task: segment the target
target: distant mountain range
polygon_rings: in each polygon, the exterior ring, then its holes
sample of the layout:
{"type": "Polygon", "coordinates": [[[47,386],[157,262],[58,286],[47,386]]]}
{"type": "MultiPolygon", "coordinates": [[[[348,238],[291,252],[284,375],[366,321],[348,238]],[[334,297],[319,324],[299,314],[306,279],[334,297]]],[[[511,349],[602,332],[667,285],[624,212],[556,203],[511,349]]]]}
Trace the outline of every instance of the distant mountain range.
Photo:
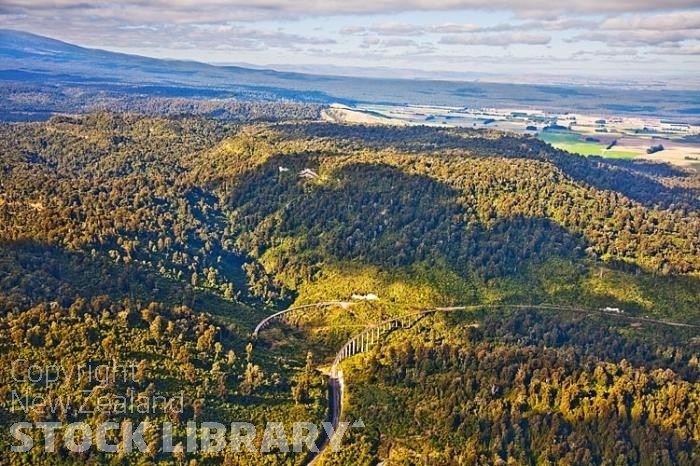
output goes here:
{"type": "MultiPolygon", "coordinates": [[[[111,84],[136,85],[145,87],[157,86],[167,94],[194,94],[204,96],[223,96],[253,87],[261,92],[267,90],[282,94],[295,93],[295,97],[305,100],[327,101],[332,100],[329,96],[315,95],[312,86],[302,84],[310,78],[304,75],[246,68],[234,66],[216,66],[190,61],[158,59],[86,48],[29,33],[9,30],[0,30],[0,79],[7,80],[38,81],[44,83],[103,85],[111,84]],[[304,91],[313,91],[308,96],[304,91]]],[[[315,82],[333,78],[314,77],[315,82]]]]}
{"type": "Polygon", "coordinates": [[[268,100],[289,99],[303,102],[326,103],[339,102],[349,104],[358,102],[438,105],[460,107],[507,107],[608,114],[617,113],[635,113],[661,116],[690,117],[699,115],[700,91],[612,89],[603,87],[535,85],[415,79],[384,79],[364,77],[332,76],[249,68],[237,66],[218,66],[190,61],[157,59],[87,48],[20,31],[0,30],[0,81],[47,86],[80,86],[141,95],[173,97],[259,99],[268,100]]]}

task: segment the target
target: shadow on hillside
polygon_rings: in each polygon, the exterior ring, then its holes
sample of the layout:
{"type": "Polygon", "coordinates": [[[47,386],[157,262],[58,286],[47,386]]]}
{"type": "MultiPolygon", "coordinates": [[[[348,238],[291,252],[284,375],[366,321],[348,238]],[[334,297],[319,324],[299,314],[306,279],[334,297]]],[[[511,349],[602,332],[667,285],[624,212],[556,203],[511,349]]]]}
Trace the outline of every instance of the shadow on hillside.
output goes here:
{"type": "Polygon", "coordinates": [[[392,422],[383,426],[387,430],[399,425],[404,438],[414,433],[405,431],[405,426],[415,426],[421,399],[437,411],[423,411],[421,418],[430,423],[444,416],[448,423],[436,424],[432,436],[458,435],[464,438],[480,438],[503,458],[509,452],[518,458],[541,454],[548,449],[558,457],[566,457],[566,464],[613,464],[621,454],[628,460],[625,464],[697,464],[700,445],[682,419],[697,412],[685,387],[700,380],[700,370],[692,361],[698,350],[698,342],[690,346],[682,339],[657,345],[583,316],[571,318],[532,310],[494,311],[482,314],[479,326],[470,325],[476,317],[471,313],[434,315],[414,329],[417,334],[434,327],[430,319],[446,319],[452,334],[440,342],[425,343],[411,334],[398,334],[389,348],[379,349],[392,364],[380,365],[369,362],[365,377],[354,378],[370,382],[350,385],[355,392],[352,411],[361,412],[366,422],[392,422]],[[413,396],[402,395],[381,421],[371,417],[377,412],[367,404],[377,400],[370,393],[376,389],[390,393],[386,386],[414,387],[413,396]],[[445,392],[450,396],[428,398],[421,392],[427,385],[433,394],[445,392]],[[503,409],[503,404],[518,398],[517,409],[503,409]],[[521,436],[509,449],[498,437],[513,443],[515,434],[521,436]],[[565,408],[563,402],[562,389],[568,394],[565,408]],[[464,376],[466,383],[459,383],[459,375],[464,376]],[[589,450],[585,461],[582,449],[589,450]],[[458,316],[467,319],[459,324],[458,316]],[[643,413],[634,415],[635,408],[643,413]]]}
{"type": "Polygon", "coordinates": [[[245,336],[263,314],[234,302],[225,300],[213,293],[202,290],[193,291],[187,284],[161,276],[138,264],[116,264],[108,258],[79,251],[70,251],[57,247],[33,241],[0,242],[0,309],[28,308],[41,302],[56,302],[66,308],[79,297],[89,300],[103,296],[116,300],[128,299],[146,304],[152,301],[159,301],[174,305],[184,304],[197,311],[210,313],[224,319],[226,324],[231,324],[239,329],[241,336],[245,336]]]}
{"type": "Polygon", "coordinates": [[[376,150],[389,149],[411,153],[427,152],[431,153],[449,150],[463,150],[480,157],[525,158],[553,163],[569,177],[597,188],[618,192],[647,207],[669,208],[673,206],[700,209],[699,190],[676,187],[668,187],[654,178],[679,177],[688,177],[688,172],[668,164],[634,160],[618,160],[578,156],[556,149],[539,139],[504,135],[498,138],[486,137],[486,133],[469,129],[441,128],[422,126],[396,127],[329,124],[323,123],[306,124],[283,124],[275,127],[289,138],[306,140],[311,139],[332,140],[340,149],[355,150],[369,149],[376,150]]]}
{"type": "Polygon", "coordinates": [[[475,270],[484,278],[517,273],[523,266],[553,257],[578,258],[586,247],[583,239],[549,220],[541,218],[516,217],[500,220],[491,225],[480,224],[475,214],[458,202],[460,192],[427,176],[408,174],[398,168],[382,164],[357,163],[345,166],[318,179],[301,179],[297,174],[305,168],[319,169],[316,157],[307,154],[272,158],[246,175],[234,188],[230,199],[231,207],[238,211],[239,227],[249,233],[250,242],[247,246],[262,253],[280,238],[294,238],[286,248],[285,262],[321,263],[328,259],[356,261],[384,267],[406,266],[420,262],[443,258],[457,271],[475,270]],[[289,172],[279,173],[279,166],[287,167],[289,172]]]}
{"type": "MultiPolygon", "coordinates": [[[[518,464],[535,464],[534,458],[557,458],[567,464],[697,464],[700,445],[683,420],[697,411],[686,383],[696,383],[700,372],[687,361],[695,352],[679,343],[674,357],[664,353],[674,352],[667,347],[657,348],[582,317],[568,321],[555,314],[544,314],[533,311],[487,312],[481,326],[448,325],[451,335],[428,343],[420,336],[433,326],[429,319],[449,316],[434,315],[412,331],[395,331],[393,342],[379,349],[380,357],[370,356],[363,371],[356,371],[348,386],[354,397],[347,414],[362,418],[370,425],[380,426],[386,438],[410,438],[430,425],[430,440],[443,447],[448,438],[458,443],[473,438],[486,450],[503,458],[511,457],[518,464]],[[683,380],[677,379],[670,371],[676,372],[683,380]],[[386,409],[376,409],[379,401],[386,409]]],[[[474,320],[474,314],[466,314],[469,323],[474,320]]]]}
{"type": "Polygon", "coordinates": [[[686,178],[690,176],[689,172],[681,168],[668,163],[641,159],[617,159],[597,157],[589,157],[589,158],[602,161],[611,166],[617,166],[628,169],[641,174],[645,174],[654,177],[658,177],[671,178],[675,177],[680,178],[686,178]]]}
{"type": "MultiPolygon", "coordinates": [[[[572,349],[578,363],[583,363],[583,358],[590,357],[619,364],[624,360],[635,367],[645,367],[649,370],[670,368],[683,379],[691,383],[700,382],[700,368],[691,362],[692,358],[700,349],[700,341],[688,337],[699,334],[697,330],[684,331],[670,326],[653,325],[654,333],[652,338],[642,332],[629,327],[630,321],[622,320],[614,320],[614,316],[587,315],[579,313],[560,311],[539,311],[535,309],[527,310],[494,310],[483,315],[483,324],[479,331],[484,338],[522,347],[535,346],[554,348],[572,349]],[[672,349],[676,346],[680,351],[672,349]]],[[[459,314],[448,317],[460,320],[459,314]]]]}

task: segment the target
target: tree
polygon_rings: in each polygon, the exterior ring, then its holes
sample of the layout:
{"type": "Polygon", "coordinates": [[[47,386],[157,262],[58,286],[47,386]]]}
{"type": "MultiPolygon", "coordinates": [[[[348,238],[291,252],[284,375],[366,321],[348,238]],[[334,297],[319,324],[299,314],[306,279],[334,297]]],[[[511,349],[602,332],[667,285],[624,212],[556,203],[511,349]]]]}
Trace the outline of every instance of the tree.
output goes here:
{"type": "Polygon", "coordinates": [[[243,381],[240,386],[240,390],[241,394],[245,395],[249,395],[257,389],[261,385],[264,380],[264,375],[262,371],[259,366],[248,363],[245,370],[244,375],[243,381]]]}

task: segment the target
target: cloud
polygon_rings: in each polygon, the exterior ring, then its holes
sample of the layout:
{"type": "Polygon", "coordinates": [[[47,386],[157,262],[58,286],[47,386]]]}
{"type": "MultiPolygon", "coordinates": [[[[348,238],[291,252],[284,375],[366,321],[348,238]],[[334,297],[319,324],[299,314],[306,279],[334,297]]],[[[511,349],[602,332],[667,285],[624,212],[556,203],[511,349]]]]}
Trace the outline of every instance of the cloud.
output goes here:
{"type": "Polygon", "coordinates": [[[502,23],[491,26],[480,26],[471,24],[459,25],[453,25],[433,26],[428,29],[432,32],[450,33],[467,32],[494,32],[517,31],[540,31],[544,30],[549,31],[559,31],[575,29],[588,29],[597,27],[598,21],[579,19],[555,19],[553,20],[544,20],[509,23],[502,23]]]}
{"type": "Polygon", "coordinates": [[[415,41],[408,39],[403,38],[399,38],[381,39],[377,37],[365,37],[359,47],[366,49],[371,48],[380,48],[384,49],[402,47],[420,47],[415,41]]]}
{"type": "Polygon", "coordinates": [[[513,44],[544,45],[548,44],[551,40],[550,35],[535,33],[513,32],[507,33],[482,33],[456,36],[456,35],[443,36],[438,43],[448,45],[464,45],[471,46],[475,45],[488,46],[502,46],[506,47],[513,44]]]}
{"type": "Polygon", "coordinates": [[[365,48],[365,49],[377,46],[381,43],[381,39],[374,37],[368,38],[370,37],[363,39],[362,43],[360,44],[360,48],[365,48]]]}
{"type": "Polygon", "coordinates": [[[478,32],[478,31],[483,30],[482,26],[475,24],[469,24],[445,23],[447,24],[436,25],[427,27],[425,32],[430,32],[446,34],[478,32]]]}
{"type": "Polygon", "coordinates": [[[572,53],[571,58],[578,58],[585,57],[583,58],[615,57],[633,57],[638,55],[638,51],[633,48],[627,48],[623,49],[618,49],[602,50],[598,49],[594,50],[580,50],[576,52],[572,53]]]}
{"type": "Polygon", "coordinates": [[[593,20],[557,18],[558,19],[539,21],[531,21],[520,25],[518,29],[523,30],[536,30],[561,31],[579,29],[589,29],[597,27],[598,22],[593,20]]]}
{"type": "Polygon", "coordinates": [[[385,23],[371,26],[366,29],[379,35],[390,36],[411,36],[420,35],[425,32],[423,26],[403,23],[398,23],[393,22],[389,23],[385,23]]]}
{"type": "Polygon", "coordinates": [[[649,46],[662,46],[700,39],[700,11],[684,11],[650,15],[630,15],[609,17],[602,21],[597,27],[564,40],[567,42],[574,42],[585,41],[600,42],[612,47],[649,46]]]}
{"type": "Polygon", "coordinates": [[[443,34],[477,32],[485,29],[477,24],[466,24],[448,23],[437,25],[423,25],[403,23],[397,23],[386,23],[374,25],[368,27],[360,26],[347,26],[340,29],[339,33],[343,35],[360,35],[372,33],[382,36],[416,36],[431,33],[441,33],[443,34]]]}
{"type": "MultiPolygon", "coordinates": [[[[367,2],[334,0],[0,0],[0,26],[25,30],[88,46],[114,49],[157,56],[184,57],[207,61],[247,61],[253,63],[297,62],[318,55],[332,64],[345,64],[351,59],[366,66],[390,66],[389,60],[423,64],[426,73],[436,69],[456,69],[462,66],[476,66],[466,56],[478,46],[492,46],[480,56],[478,66],[542,70],[550,65],[593,74],[608,65],[599,65],[605,61],[643,64],[646,59],[678,66],[665,71],[692,74],[700,46],[700,5],[697,0],[568,0],[562,3],[546,0],[378,0],[367,2]],[[498,12],[497,16],[469,13],[474,10],[498,12]],[[419,12],[451,11],[455,13],[435,15],[419,12]],[[534,57],[544,50],[552,57],[534,57]],[[526,47],[508,47],[515,44],[530,45],[526,47]]],[[[620,71],[618,64],[607,68],[611,73],[620,71]]]]}
{"type": "Polygon", "coordinates": [[[387,48],[392,47],[413,47],[419,45],[415,41],[407,39],[396,38],[394,39],[389,39],[382,42],[382,45],[387,48]]]}
{"type": "Polygon", "coordinates": [[[89,2],[82,0],[2,0],[5,8],[18,8],[35,13],[40,11],[49,12],[71,11],[75,14],[89,15],[93,17],[119,17],[124,19],[138,17],[143,21],[191,22],[193,17],[206,21],[221,20],[248,20],[277,19],[352,14],[392,13],[406,11],[450,11],[474,9],[489,11],[510,11],[522,16],[553,18],[558,14],[567,13],[599,14],[652,12],[696,8],[698,0],[569,0],[565,2],[553,2],[549,0],[530,0],[526,2],[521,0],[382,0],[370,2],[361,2],[342,0],[259,0],[125,0],[120,2],[100,0],[89,2]]]}
{"type": "MultiPolygon", "coordinates": [[[[165,24],[141,23],[123,24],[112,19],[100,22],[78,21],[60,24],[60,35],[55,34],[51,29],[54,25],[52,20],[33,20],[32,29],[40,33],[88,46],[107,48],[116,47],[123,49],[133,48],[138,49],[203,50],[263,50],[270,49],[297,50],[301,46],[328,46],[338,43],[334,38],[323,35],[306,35],[290,33],[280,29],[265,29],[236,24],[199,23],[195,24],[165,24]],[[70,38],[82,38],[77,40],[70,38]]],[[[0,28],[4,23],[0,17],[0,28]]]]}
{"type": "Polygon", "coordinates": [[[342,35],[354,35],[366,33],[366,28],[361,26],[348,26],[341,28],[339,32],[342,35]]]}
{"type": "Polygon", "coordinates": [[[595,42],[601,42],[612,47],[618,47],[622,46],[626,47],[638,45],[657,46],[670,43],[677,43],[689,40],[695,40],[700,39],[700,30],[682,30],[678,31],[670,30],[645,30],[616,31],[595,31],[583,33],[566,40],[568,42],[590,41],[595,42]]]}
{"type": "Polygon", "coordinates": [[[447,23],[431,25],[424,25],[401,23],[385,23],[368,27],[360,26],[347,26],[338,31],[344,35],[354,35],[372,33],[382,36],[416,36],[428,34],[463,34],[493,32],[520,31],[560,31],[574,29],[585,29],[596,28],[600,22],[591,20],[573,19],[558,19],[552,20],[502,23],[491,26],[486,26],[470,23],[447,23]]]}
{"type": "Polygon", "coordinates": [[[632,16],[621,16],[608,18],[601,23],[599,27],[603,30],[648,30],[663,31],[695,30],[700,29],[700,11],[685,11],[662,14],[642,16],[638,15],[632,16]]]}
{"type": "Polygon", "coordinates": [[[672,44],[668,44],[657,48],[649,52],[650,54],[661,55],[672,55],[695,56],[700,56],[700,45],[688,45],[672,44]]]}

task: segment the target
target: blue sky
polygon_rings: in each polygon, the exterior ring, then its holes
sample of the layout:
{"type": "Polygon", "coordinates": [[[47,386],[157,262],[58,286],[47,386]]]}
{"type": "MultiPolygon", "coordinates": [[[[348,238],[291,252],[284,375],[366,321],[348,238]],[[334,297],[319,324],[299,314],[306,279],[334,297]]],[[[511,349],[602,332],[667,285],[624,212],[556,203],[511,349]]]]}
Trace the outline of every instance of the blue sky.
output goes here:
{"type": "Polygon", "coordinates": [[[146,0],[115,2],[72,0],[4,0],[0,6],[0,27],[24,30],[82,45],[151,56],[190,59],[214,63],[240,63],[324,72],[373,73],[383,75],[458,77],[515,81],[541,80],[589,82],[639,82],[651,85],[689,83],[700,86],[700,4],[695,0],[571,0],[567,2],[495,0],[381,0],[357,2],[336,0],[265,0],[254,2],[242,0],[146,0]],[[404,70],[393,73],[385,68],[404,70]]]}

